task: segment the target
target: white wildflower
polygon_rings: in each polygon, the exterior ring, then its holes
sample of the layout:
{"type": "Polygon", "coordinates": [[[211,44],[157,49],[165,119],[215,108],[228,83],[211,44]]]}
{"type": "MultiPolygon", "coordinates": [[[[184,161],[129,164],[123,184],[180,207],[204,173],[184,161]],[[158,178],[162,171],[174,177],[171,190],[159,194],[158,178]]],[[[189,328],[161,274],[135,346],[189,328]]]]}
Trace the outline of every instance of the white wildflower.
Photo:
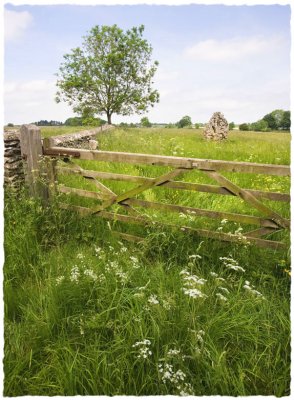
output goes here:
{"type": "Polygon", "coordinates": [[[59,285],[64,281],[65,277],[66,276],[60,276],[56,278],[56,285],[59,285]]]}
{"type": "Polygon", "coordinates": [[[183,275],[189,275],[189,272],[185,269],[179,272],[181,273],[178,274],[183,275]]]}
{"type": "Polygon", "coordinates": [[[97,276],[92,269],[85,269],[84,271],[84,275],[87,276],[95,281],[96,281],[98,277],[97,276]]]}
{"type": "Polygon", "coordinates": [[[227,301],[228,299],[220,293],[216,293],[216,296],[222,301],[227,301]]]}
{"type": "Polygon", "coordinates": [[[170,357],[179,355],[181,352],[180,350],[176,349],[170,349],[167,354],[167,356],[171,356],[170,357]]]}
{"type": "Polygon", "coordinates": [[[220,286],[219,285],[218,289],[223,291],[224,292],[228,294],[230,293],[228,289],[224,287],[220,286]]]}
{"type": "Polygon", "coordinates": [[[146,339],[145,339],[142,341],[137,342],[133,345],[131,346],[134,348],[138,348],[138,352],[137,357],[139,359],[147,359],[151,354],[152,356],[152,352],[149,347],[151,344],[150,340],[146,339]]]}
{"type": "Polygon", "coordinates": [[[228,264],[227,267],[228,265],[229,269],[236,271],[240,271],[245,272],[245,269],[237,265],[232,265],[228,264]]]}
{"type": "Polygon", "coordinates": [[[151,304],[155,304],[153,305],[159,304],[159,301],[156,295],[152,294],[151,294],[148,300],[148,302],[151,304]]]}
{"type": "Polygon", "coordinates": [[[197,254],[195,255],[191,255],[190,254],[189,259],[201,259],[203,258],[199,255],[197,254]]]}
{"type": "Polygon", "coordinates": [[[225,279],[221,277],[217,277],[216,280],[218,281],[225,282],[226,280],[225,279]]]}
{"type": "Polygon", "coordinates": [[[179,391],[179,395],[182,396],[194,396],[195,394],[193,390],[192,385],[189,383],[185,382],[183,386],[184,387],[178,387],[179,391]]]}
{"type": "Polygon", "coordinates": [[[162,303],[163,308],[167,310],[170,310],[172,308],[170,302],[166,300],[163,300],[162,303]]]}
{"type": "Polygon", "coordinates": [[[185,294],[192,298],[203,298],[207,297],[206,295],[199,290],[194,288],[195,289],[191,289],[183,288],[184,294],[185,294]]]}
{"type": "Polygon", "coordinates": [[[210,272],[210,275],[213,277],[217,277],[218,275],[218,274],[214,272],[210,272]]]}
{"type": "Polygon", "coordinates": [[[264,296],[258,291],[254,289],[249,285],[249,281],[246,281],[244,286],[242,287],[246,290],[252,294],[256,296],[264,299],[264,296]]]}
{"type": "Polygon", "coordinates": [[[229,268],[228,269],[236,271],[240,271],[245,272],[245,269],[239,266],[237,261],[232,258],[226,257],[220,257],[219,259],[224,263],[225,267],[229,268]]]}
{"type": "Polygon", "coordinates": [[[73,282],[78,282],[80,275],[80,274],[79,270],[77,266],[74,266],[71,270],[70,280],[73,282]]]}
{"type": "Polygon", "coordinates": [[[204,285],[207,281],[206,279],[200,278],[195,275],[191,275],[183,278],[183,280],[187,282],[187,284],[191,286],[191,285],[196,284],[200,285],[204,285]]]}

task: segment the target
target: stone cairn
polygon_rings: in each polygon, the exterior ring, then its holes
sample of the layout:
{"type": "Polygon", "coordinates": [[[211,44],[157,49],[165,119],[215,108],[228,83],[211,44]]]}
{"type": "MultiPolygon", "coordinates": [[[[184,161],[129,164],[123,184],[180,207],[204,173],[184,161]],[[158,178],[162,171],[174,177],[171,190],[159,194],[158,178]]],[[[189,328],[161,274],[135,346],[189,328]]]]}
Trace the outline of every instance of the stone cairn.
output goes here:
{"type": "Polygon", "coordinates": [[[21,152],[20,139],[20,135],[18,131],[12,130],[4,133],[4,183],[9,185],[11,187],[18,188],[24,181],[24,173],[21,152]]]}
{"type": "Polygon", "coordinates": [[[216,141],[226,139],[228,135],[229,127],[228,123],[224,116],[221,112],[215,112],[212,116],[208,124],[205,125],[204,131],[203,133],[206,139],[216,141]]]}

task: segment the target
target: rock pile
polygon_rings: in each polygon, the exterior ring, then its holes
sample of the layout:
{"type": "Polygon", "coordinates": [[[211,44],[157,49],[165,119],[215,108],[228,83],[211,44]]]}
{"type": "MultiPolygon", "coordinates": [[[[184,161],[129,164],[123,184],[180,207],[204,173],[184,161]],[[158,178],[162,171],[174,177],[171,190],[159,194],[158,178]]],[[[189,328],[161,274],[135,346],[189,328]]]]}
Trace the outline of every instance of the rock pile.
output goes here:
{"type": "Polygon", "coordinates": [[[211,140],[222,140],[227,138],[229,129],[229,125],[223,114],[220,112],[215,112],[212,116],[208,124],[205,125],[204,131],[203,133],[206,139],[211,140]]]}
{"type": "Polygon", "coordinates": [[[18,131],[12,130],[4,133],[4,183],[9,185],[13,187],[19,187],[24,181],[24,173],[21,153],[20,140],[20,135],[18,131]]]}

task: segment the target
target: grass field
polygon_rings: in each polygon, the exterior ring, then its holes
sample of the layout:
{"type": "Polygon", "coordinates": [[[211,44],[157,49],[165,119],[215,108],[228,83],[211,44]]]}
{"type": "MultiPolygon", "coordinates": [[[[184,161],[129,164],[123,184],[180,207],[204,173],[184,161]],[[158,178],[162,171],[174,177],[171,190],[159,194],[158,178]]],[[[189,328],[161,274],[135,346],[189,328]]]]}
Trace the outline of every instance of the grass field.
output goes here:
{"type": "MultiPolygon", "coordinates": [[[[127,230],[121,223],[111,223],[89,216],[81,218],[68,211],[60,210],[54,201],[46,209],[35,200],[29,199],[24,192],[17,196],[7,191],[5,201],[5,255],[4,284],[5,320],[4,396],[40,395],[226,395],[235,396],[264,395],[287,396],[290,390],[290,262],[288,253],[201,239],[181,232],[145,228],[146,241],[140,245],[122,242],[113,235],[113,230],[127,230]]],[[[117,129],[98,136],[100,149],[133,152],[279,164],[290,164],[290,133],[252,133],[232,132],[227,142],[207,143],[198,131],[181,129],[117,129]]],[[[241,202],[229,196],[218,196],[159,188],[144,194],[144,199],[212,209],[255,213],[241,202]]],[[[286,178],[259,175],[254,178],[248,174],[224,174],[245,187],[287,192],[291,182],[286,178]]],[[[85,168],[147,176],[155,176],[168,168],[160,167],[75,161],[85,168]]],[[[185,225],[214,227],[233,232],[241,227],[232,223],[185,218],[185,225]]],[[[91,183],[64,175],[58,179],[66,185],[92,189],[91,183]]],[[[150,218],[181,224],[184,217],[156,212],[148,214],[150,218]]],[[[197,172],[189,172],[182,180],[213,183],[197,172]]],[[[126,183],[106,181],[113,191],[119,193],[129,187],[126,183]]],[[[289,215],[288,204],[268,202],[285,216],[289,215]]],[[[91,201],[68,196],[64,196],[70,203],[89,205],[91,201]]],[[[128,231],[143,235],[142,227],[131,227],[128,231]]],[[[43,128],[42,135],[50,136],[50,128],[43,128]]]]}

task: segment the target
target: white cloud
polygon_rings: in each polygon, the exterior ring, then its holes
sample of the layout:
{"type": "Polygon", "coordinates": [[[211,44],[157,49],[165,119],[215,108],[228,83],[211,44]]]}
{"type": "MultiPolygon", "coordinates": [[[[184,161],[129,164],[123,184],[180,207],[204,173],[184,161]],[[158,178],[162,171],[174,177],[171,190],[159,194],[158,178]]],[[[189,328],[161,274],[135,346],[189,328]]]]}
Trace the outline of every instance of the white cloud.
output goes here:
{"type": "Polygon", "coordinates": [[[4,109],[5,123],[11,122],[16,124],[29,123],[43,119],[52,120],[59,120],[63,121],[70,116],[74,114],[73,113],[70,107],[63,103],[58,104],[54,101],[56,90],[55,81],[49,80],[32,80],[23,82],[11,81],[5,82],[4,89],[4,109]]]}
{"type": "Polygon", "coordinates": [[[268,51],[273,52],[282,42],[280,38],[271,38],[254,37],[250,38],[234,38],[226,40],[218,40],[210,39],[199,42],[193,46],[188,47],[184,51],[184,56],[190,59],[194,59],[200,61],[228,61],[230,62],[236,60],[245,59],[250,56],[259,55],[268,51]]]}
{"type": "Polygon", "coordinates": [[[20,12],[9,10],[4,9],[4,22],[5,22],[4,26],[5,40],[9,41],[13,41],[17,40],[22,37],[25,31],[29,26],[32,22],[33,18],[30,13],[26,11],[20,12]]]}

